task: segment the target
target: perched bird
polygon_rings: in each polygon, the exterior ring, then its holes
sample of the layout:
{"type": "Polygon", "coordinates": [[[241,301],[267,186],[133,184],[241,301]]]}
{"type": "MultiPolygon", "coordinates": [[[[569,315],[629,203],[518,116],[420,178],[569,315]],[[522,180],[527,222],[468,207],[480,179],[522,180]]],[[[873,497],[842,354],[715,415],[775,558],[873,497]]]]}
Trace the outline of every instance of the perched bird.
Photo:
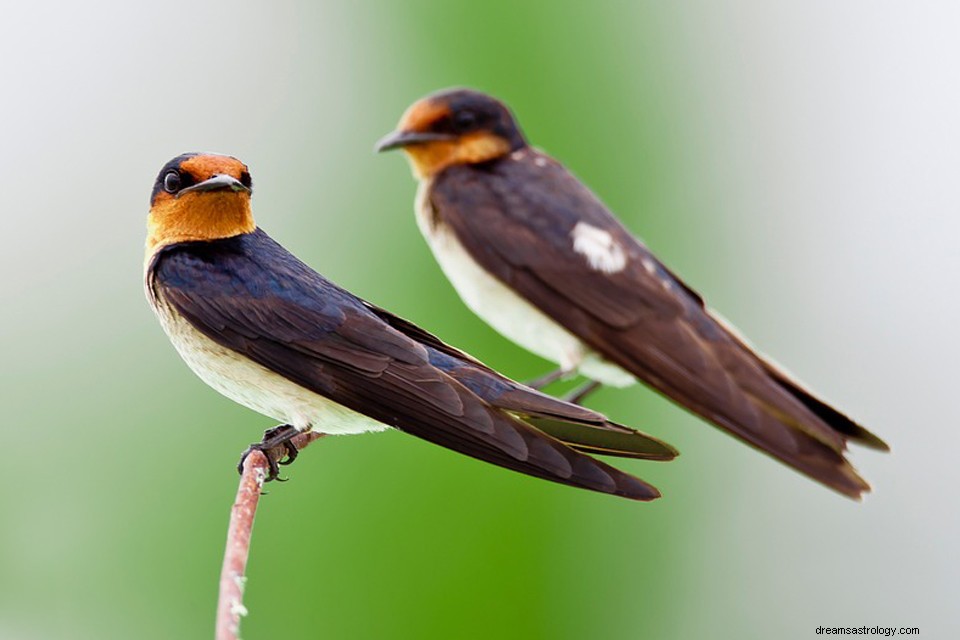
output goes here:
{"type": "Polygon", "coordinates": [[[577,371],[592,381],[570,400],[577,401],[601,383],[621,387],[640,380],[726,431],[840,493],[857,499],[869,486],[843,457],[848,439],[885,451],[887,444],[821,400],[750,347],[747,342],[706,307],[702,298],[666,267],[609,212],[599,199],[557,161],[529,146],[509,109],[496,99],[473,90],[454,89],[433,94],[413,104],[401,118],[398,128],[376,144],[379,151],[401,148],[407,153],[419,185],[416,206],[418,224],[440,265],[469,308],[506,337],[561,368],[530,385],[539,386],[577,371]]]}
{"type": "Polygon", "coordinates": [[[251,211],[251,178],[246,166],[235,158],[209,154],[185,154],[172,159],[161,170],[152,191],[146,244],[145,285],[147,298],[175,348],[193,371],[210,386],[235,401],[284,423],[266,432],[262,442],[251,447],[267,452],[273,479],[279,462],[297,455],[289,439],[306,429],[331,434],[350,434],[394,428],[434,443],[506,468],[560,483],[639,500],[659,497],[657,489],[582,452],[656,460],[672,460],[677,451],[657,439],[613,423],[594,411],[555,399],[506,378],[416,326],[339,288],[292,255],[256,226],[251,211]]]}

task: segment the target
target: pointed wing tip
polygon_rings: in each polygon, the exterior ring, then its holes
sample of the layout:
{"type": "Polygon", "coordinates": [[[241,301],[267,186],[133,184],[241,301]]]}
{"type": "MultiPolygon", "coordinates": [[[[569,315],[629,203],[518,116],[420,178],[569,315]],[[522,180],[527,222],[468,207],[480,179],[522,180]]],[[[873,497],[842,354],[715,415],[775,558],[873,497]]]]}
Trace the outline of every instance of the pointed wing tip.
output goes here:
{"type": "Polygon", "coordinates": [[[879,437],[874,434],[864,430],[866,434],[855,440],[855,442],[865,447],[884,453],[890,453],[891,451],[889,444],[879,437]]]}
{"type": "MultiPolygon", "coordinates": [[[[606,427],[621,430],[639,440],[643,441],[648,445],[642,453],[638,451],[635,457],[653,461],[670,461],[676,458],[680,455],[680,451],[670,444],[656,437],[639,430],[608,420],[604,422],[606,427]]],[[[603,451],[597,451],[597,453],[603,454],[603,451]]]]}
{"type": "Polygon", "coordinates": [[[832,480],[827,478],[817,478],[829,487],[841,494],[857,502],[862,502],[865,494],[872,492],[872,488],[870,484],[860,476],[856,470],[844,459],[844,464],[839,467],[840,475],[832,480]]]}
{"type": "Polygon", "coordinates": [[[635,476],[597,460],[596,464],[603,468],[607,476],[612,482],[612,486],[606,486],[602,490],[615,495],[637,501],[646,502],[658,499],[663,495],[657,488],[635,476]]]}
{"type": "Polygon", "coordinates": [[[679,451],[671,445],[653,436],[609,421],[596,425],[584,425],[557,419],[531,417],[524,420],[540,431],[584,453],[656,461],[671,461],[679,455],[679,451]]]}
{"type": "Polygon", "coordinates": [[[844,429],[837,430],[843,439],[845,444],[851,442],[870,449],[885,453],[889,453],[891,450],[889,444],[876,434],[847,418],[841,414],[837,414],[845,419],[847,423],[844,429]]]}
{"type": "Polygon", "coordinates": [[[864,495],[871,493],[871,489],[868,485],[865,489],[855,489],[847,491],[841,491],[842,495],[856,502],[861,503],[864,501],[864,495]]]}
{"type": "Polygon", "coordinates": [[[631,476],[627,476],[631,481],[628,487],[621,487],[619,481],[617,489],[614,493],[618,496],[641,502],[649,502],[661,498],[662,494],[657,488],[631,476]]]}
{"type": "Polygon", "coordinates": [[[648,460],[657,461],[671,461],[680,456],[680,451],[668,443],[648,435],[643,434],[653,446],[648,460]]]}

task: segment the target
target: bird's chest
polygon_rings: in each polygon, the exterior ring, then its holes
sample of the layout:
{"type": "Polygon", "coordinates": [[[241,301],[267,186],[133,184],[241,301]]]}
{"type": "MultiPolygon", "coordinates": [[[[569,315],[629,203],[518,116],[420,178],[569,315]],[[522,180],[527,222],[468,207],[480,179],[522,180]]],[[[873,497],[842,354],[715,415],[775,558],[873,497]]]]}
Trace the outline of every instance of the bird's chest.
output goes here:
{"type": "Polygon", "coordinates": [[[386,426],[295,383],[207,337],[163,299],[162,294],[152,292],[148,284],[147,297],[164,330],[177,352],[192,371],[213,389],[234,401],[262,414],[304,430],[312,429],[325,433],[342,434],[384,430],[386,426]]]}
{"type": "Polygon", "coordinates": [[[453,230],[435,211],[429,200],[430,182],[423,180],[418,191],[416,209],[418,225],[442,269],[468,307],[502,335],[544,358],[558,363],[567,368],[574,368],[582,358],[586,349],[582,342],[487,271],[471,256],[453,230]]]}

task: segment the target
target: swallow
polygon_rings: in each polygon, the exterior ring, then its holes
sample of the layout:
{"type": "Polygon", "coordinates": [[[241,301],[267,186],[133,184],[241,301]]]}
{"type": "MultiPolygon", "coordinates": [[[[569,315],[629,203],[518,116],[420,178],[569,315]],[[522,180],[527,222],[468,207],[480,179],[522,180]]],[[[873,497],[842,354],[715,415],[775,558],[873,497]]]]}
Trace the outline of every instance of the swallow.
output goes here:
{"type": "Polygon", "coordinates": [[[561,164],[528,144],[512,112],[503,103],[478,91],[455,89],[432,94],[414,103],[403,115],[396,130],[379,141],[375,150],[404,149],[419,185],[415,208],[418,224],[441,267],[468,307],[504,336],[532,352],[559,365],[559,369],[529,384],[538,388],[554,380],[579,373],[591,382],[567,400],[578,402],[601,384],[623,387],[642,381],[682,406],[743,441],[846,496],[857,499],[870,488],[844,456],[848,440],[886,451],[885,442],[826,403],[750,346],[744,338],[705,305],[703,298],[670,270],[619,222],[596,196],[561,164]]]}
{"type": "Polygon", "coordinates": [[[597,412],[553,398],[507,378],[413,324],[352,295],[307,266],[256,226],[251,209],[252,181],[247,167],[234,157],[195,153],[178,156],[163,166],[153,187],[147,226],[145,269],[145,294],[168,337],[187,365],[206,383],[230,399],[282,423],[251,448],[268,453],[271,480],[277,475],[277,463],[289,463],[297,452],[289,439],[308,429],[331,435],[381,431],[391,427],[425,440],[502,467],[555,482],[643,501],[660,497],[656,488],[591,456],[586,452],[653,460],[672,460],[677,451],[656,438],[611,422],[597,412]]]}

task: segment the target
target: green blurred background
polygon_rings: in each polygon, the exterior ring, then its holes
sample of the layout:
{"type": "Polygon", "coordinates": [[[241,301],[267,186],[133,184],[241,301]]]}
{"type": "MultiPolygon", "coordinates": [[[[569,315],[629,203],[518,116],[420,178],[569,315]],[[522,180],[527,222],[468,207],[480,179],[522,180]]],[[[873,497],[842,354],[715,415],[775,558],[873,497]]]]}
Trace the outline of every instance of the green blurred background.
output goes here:
{"type": "Polygon", "coordinates": [[[894,455],[852,454],[877,491],[859,506],[799,477],[640,388],[599,392],[591,403],[618,419],[664,437],[684,452],[674,464],[624,464],[662,489],[665,499],[644,505],[578,491],[502,471],[397,433],[328,439],[312,446],[261,503],[249,568],[245,638],[813,638],[817,626],[919,626],[923,637],[956,637],[958,580],[956,373],[960,141],[956,5],[883,2],[768,3],[756,0],[693,5],[659,2],[152,3],[10,3],[0,24],[0,209],[5,231],[0,261],[0,401],[6,485],[0,496],[0,639],[209,638],[238,453],[273,423],[209,391],[177,358],[143,299],[141,261],[148,193],[161,164],[183,151],[210,150],[236,155],[252,167],[258,222],[297,255],[355,293],[415,321],[515,378],[533,378],[549,366],[506,342],[467,311],[438,270],[413,222],[414,183],[400,154],[376,158],[371,147],[411,102],[430,91],[461,84],[491,92],[512,105],[530,139],[575,171],[658,253],[762,348],[893,443],[894,455]]]}

